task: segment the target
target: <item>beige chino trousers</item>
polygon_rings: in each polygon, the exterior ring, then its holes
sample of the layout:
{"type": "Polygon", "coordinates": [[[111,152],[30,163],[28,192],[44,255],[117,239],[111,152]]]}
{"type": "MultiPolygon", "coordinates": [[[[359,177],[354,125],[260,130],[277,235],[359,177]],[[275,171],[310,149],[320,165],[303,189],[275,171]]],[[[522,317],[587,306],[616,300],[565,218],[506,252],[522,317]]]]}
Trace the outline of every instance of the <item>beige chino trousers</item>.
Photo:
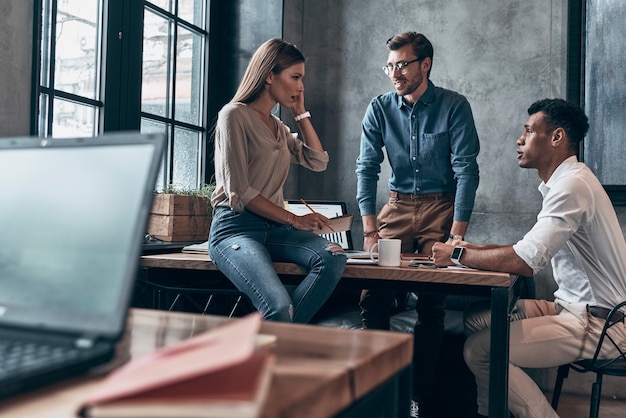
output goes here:
{"type": "MultiPolygon", "coordinates": [[[[558,417],[543,393],[534,380],[521,368],[543,368],[554,367],[592,357],[595,351],[605,320],[589,315],[585,304],[570,304],[544,300],[524,299],[518,302],[511,316],[509,362],[509,409],[516,418],[549,418],[558,417]]],[[[468,337],[464,349],[465,361],[475,376],[477,385],[478,414],[488,416],[490,337],[490,309],[482,303],[469,307],[465,314],[465,327],[468,337]]],[[[626,346],[626,326],[617,326],[613,336],[622,346],[626,346]]],[[[603,356],[610,357],[616,354],[612,346],[603,356]]]]}

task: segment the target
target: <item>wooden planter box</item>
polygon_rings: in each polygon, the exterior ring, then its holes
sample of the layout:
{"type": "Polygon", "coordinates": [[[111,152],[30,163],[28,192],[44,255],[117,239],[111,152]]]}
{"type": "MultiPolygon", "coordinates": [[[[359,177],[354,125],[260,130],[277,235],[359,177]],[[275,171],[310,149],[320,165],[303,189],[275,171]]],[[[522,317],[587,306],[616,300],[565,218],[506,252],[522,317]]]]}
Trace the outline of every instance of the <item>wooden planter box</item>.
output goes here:
{"type": "Polygon", "coordinates": [[[195,241],[208,240],[211,221],[211,212],[209,199],[194,196],[171,194],[155,194],[147,229],[148,234],[164,241],[195,241]]]}

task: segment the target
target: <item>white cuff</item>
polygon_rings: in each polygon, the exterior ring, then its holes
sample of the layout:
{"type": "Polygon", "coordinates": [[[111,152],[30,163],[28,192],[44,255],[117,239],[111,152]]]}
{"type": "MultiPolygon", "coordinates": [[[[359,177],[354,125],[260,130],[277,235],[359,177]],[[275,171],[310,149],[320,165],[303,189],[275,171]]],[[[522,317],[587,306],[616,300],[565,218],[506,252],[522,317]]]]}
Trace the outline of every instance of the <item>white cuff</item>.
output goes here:
{"type": "Polygon", "coordinates": [[[294,120],[297,122],[301,120],[306,118],[310,118],[311,116],[310,112],[308,111],[305,112],[294,117],[294,120]]]}

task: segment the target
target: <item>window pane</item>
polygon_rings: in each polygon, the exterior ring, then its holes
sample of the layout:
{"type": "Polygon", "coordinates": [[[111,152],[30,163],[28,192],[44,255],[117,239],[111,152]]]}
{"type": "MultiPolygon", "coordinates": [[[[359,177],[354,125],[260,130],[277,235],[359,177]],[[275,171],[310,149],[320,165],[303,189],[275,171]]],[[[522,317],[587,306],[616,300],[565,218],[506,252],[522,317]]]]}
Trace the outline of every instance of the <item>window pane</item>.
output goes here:
{"type": "Polygon", "coordinates": [[[98,27],[100,19],[100,1],[65,0],[58,2],[56,36],[55,83],[55,89],[94,99],[98,98],[97,74],[99,67],[99,52],[100,40],[98,27]]]}
{"type": "MultiPolygon", "coordinates": [[[[163,133],[167,134],[167,125],[164,123],[147,119],[142,117],[140,131],[142,133],[163,133]]],[[[167,158],[164,156],[158,173],[157,178],[155,185],[155,190],[162,190],[167,184],[166,180],[167,178],[167,173],[166,166],[167,158]]],[[[163,155],[167,155],[169,153],[166,151],[163,155]]]]}
{"type": "Polygon", "coordinates": [[[142,89],[142,98],[141,111],[164,117],[170,117],[169,105],[170,87],[171,56],[169,42],[171,30],[169,21],[157,15],[148,9],[145,9],[143,48],[142,89]]]}
{"type": "Polygon", "coordinates": [[[172,2],[173,1],[167,0],[152,0],[147,3],[150,3],[167,11],[171,12],[172,2]]]}
{"type": "Polygon", "coordinates": [[[52,132],[52,136],[57,138],[68,137],[95,136],[97,132],[98,108],[79,104],[59,99],[54,99],[54,115],[52,132]]]}
{"type": "Polygon", "coordinates": [[[141,119],[141,125],[140,129],[141,133],[162,133],[167,134],[167,126],[165,123],[144,118],[141,119]]]}
{"type": "Polygon", "coordinates": [[[203,58],[204,54],[203,37],[179,27],[178,38],[177,55],[176,94],[176,111],[175,118],[176,120],[198,125],[201,119],[202,105],[203,78],[202,76],[204,67],[203,58]]]}
{"type": "Polygon", "coordinates": [[[142,96],[141,109],[143,116],[142,129],[167,129],[170,144],[160,177],[165,182],[181,188],[197,188],[204,175],[204,165],[201,160],[204,152],[203,141],[205,133],[206,73],[207,34],[205,30],[206,22],[206,0],[153,0],[145,3],[144,12],[142,71],[142,96]],[[149,120],[160,119],[161,125],[149,120]],[[167,14],[159,9],[168,10],[167,14]]]}
{"type": "Polygon", "coordinates": [[[179,13],[178,11],[178,16],[188,22],[192,23],[196,26],[205,29],[204,8],[205,0],[179,0],[178,3],[179,13]]]}
{"type": "Polygon", "coordinates": [[[175,129],[174,146],[173,184],[179,187],[186,188],[196,188],[199,183],[199,151],[200,137],[199,133],[190,131],[185,129],[175,129]]]}

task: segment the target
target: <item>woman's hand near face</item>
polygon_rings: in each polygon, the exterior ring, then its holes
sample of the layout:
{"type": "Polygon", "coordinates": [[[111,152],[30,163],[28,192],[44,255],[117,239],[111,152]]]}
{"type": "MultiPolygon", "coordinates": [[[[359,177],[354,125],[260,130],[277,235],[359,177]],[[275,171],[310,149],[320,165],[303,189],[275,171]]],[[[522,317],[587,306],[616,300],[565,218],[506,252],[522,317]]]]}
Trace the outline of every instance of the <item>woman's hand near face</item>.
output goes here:
{"type": "MultiPolygon", "coordinates": [[[[297,121],[297,123],[300,129],[301,135],[306,145],[311,148],[324,153],[324,148],[311,122],[310,117],[306,117],[297,121]]],[[[304,94],[303,92],[297,96],[291,108],[294,117],[302,114],[306,112],[304,105],[304,94]]]]}
{"type": "Polygon", "coordinates": [[[306,112],[306,109],[304,103],[304,91],[302,90],[300,94],[295,97],[295,100],[290,108],[292,112],[294,117],[306,112]]]}

